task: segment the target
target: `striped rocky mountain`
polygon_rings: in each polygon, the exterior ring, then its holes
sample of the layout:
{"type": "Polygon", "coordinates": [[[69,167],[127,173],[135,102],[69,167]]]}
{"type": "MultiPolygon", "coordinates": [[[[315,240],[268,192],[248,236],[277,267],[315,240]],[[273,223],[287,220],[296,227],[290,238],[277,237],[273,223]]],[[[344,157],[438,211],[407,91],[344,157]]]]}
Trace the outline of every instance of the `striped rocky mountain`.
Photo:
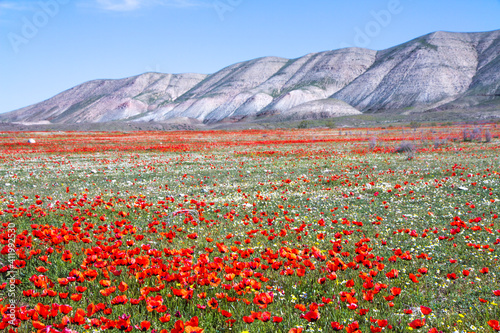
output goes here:
{"type": "Polygon", "coordinates": [[[447,109],[496,108],[500,107],[500,30],[489,32],[467,33],[435,32],[385,50],[377,51],[359,48],[348,48],[309,54],[296,59],[288,59],[277,57],[264,57],[231,65],[213,74],[175,74],[147,73],[124,79],[90,81],[74,87],[40,103],[0,115],[0,120],[10,122],[88,123],[114,121],[169,121],[188,120],[207,123],[250,120],[271,115],[276,119],[312,119],[380,112],[412,113],[447,109]]]}

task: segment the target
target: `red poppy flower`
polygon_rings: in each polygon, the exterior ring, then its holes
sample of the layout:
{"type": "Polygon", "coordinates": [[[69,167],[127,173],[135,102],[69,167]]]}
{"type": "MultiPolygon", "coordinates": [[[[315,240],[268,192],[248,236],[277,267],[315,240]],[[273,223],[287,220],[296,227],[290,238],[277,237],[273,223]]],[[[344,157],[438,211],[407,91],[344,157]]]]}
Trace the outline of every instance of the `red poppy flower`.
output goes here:
{"type": "Polygon", "coordinates": [[[356,321],[347,326],[346,329],[347,333],[357,333],[362,332],[359,329],[359,323],[356,321]]]}
{"type": "Polygon", "coordinates": [[[63,304],[61,305],[60,305],[59,309],[61,313],[66,314],[67,314],[72,311],[73,308],[69,305],[63,304]]]}
{"type": "Polygon", "coordinates": [[[416,319],[411,322],[408,324],[411,328],[416,329],[418,329],[424,326],[426,321],[425,318],[423,319],[416,319]]]}
{"type": "Polygon", "coordinates": [[[140,324],[140,326],[136,325],[135,326],[136,329],[140,331],[145,331],[149,330],[149,329],[151,325],[152,324],[148,321],[142,321],[140,324]]]}
{"type": "Polygon", "coordinates": [[[214,298],[212,297],[208,302],[208,306],[213,309],[217,309],[218,307],[218,301],[214,298]]]}
{"type": "Polygon", "coordinates": [[[66,278],[58,278],[58,283],[62,286],[66,286],[69,282],[70,281],[66,278]]]}
{"type": "Polygon", "coordinates": [[[310,322],[316,322],[320,317],[320,313],[316,310],[311,310],[305,314],[301,314],[300,317],[301,318],[305,319],[310,322]]]}
{"type": "Polygon", "coordinates": [[[254,298],[253,303],[257,305],[259,308],[264,309],[268,306],[267,305],[273,302],[273,294],[271,293],[258,293],[254,298]]]}
{"type": "Polygon", "coordinates": [[[146,298],[147,310],[149,312],[151,312],[155,310],[158,311],[158,310],[163,304],[163,299],[161,295],[157,295],[156,297],[148,297],[146,298]]]}
{"type": "Polygon", "coordinates": [[[183,321],[181,320],[177,320],[174,327],[171,331],[171,333],[181,333],[185,332],[185,326],[183,321]]]}
{"type": "Polygon", "coordinates": [[[362,315],[366,315],[369,311],[369,309],[360,309],[359,311],[359,315],[364,316],[362,315]]]}
{"type": "Polygon", "coordinates": [[[398,270],[394,269],[392,269],[392,270],[386,273],[387,278],[392,279],[394,279],[398,277],[398,270]]]}
{"type": "Polygon", "coordinates": [[[48,271],[48,269],[42,266],[40,266],[36,268],[37,271],[41,273],[44,273],[48,271]]]}
{"type": "Polygon", "coordinates": [[[378,326],[383,328],[384,327],[388,325],[388,320],[385,319],[381,320],[383,319],[379,319],[376,321],[378,326]]]}
{"type": "Polygon", "coordinates": [[[268,322],[271,318],[271,313],[267,311],[266,311],[261,314],[260,318],[257,318],[263,322],[268,322]]]}
{"type": "Polygon", "coordinates": [[[66,262],[72,263],[72,256],[73,256],[71,252],[72,251],[67,250],[63,253],[62,258],[62,260],[66,262]]]}
{"type": "Polygon", "coordinates": [[[422,274],[426,274],[428,273],[428,269],[426,268],[420,268],[419,267],[418,272],[422,274]]]}
{"type": "Polygon", "coordinates": [[[126,304],[128,301],[128,299],[126,295],[121,295],[117,296],[111,300],[111,304],[115,305],[122,304],[126,304]]]}
{"type": "Polygon", "coordinates": [[[495,320],[490,320],[489,319],[488,324],[492,329],[496,331],[500,331],[500,325],[499,321],[495,320]]]}
{"type": "Polygon", "coordinates": [[[235,319],[229,319],[225,321],[228,325],[230,327],[232,327],[236,321],[235,319]]]}
{"type": "Polygon", "coordinates": [[[411,274],[410,272],[409,277],[414,283],[419,283],[419,282],[416,276],[412,273],[411,274]]]}
{"type": "Polygon", "coordinates": [[[233,273],[229,273],[231,274],[225,274],[224,277],[226,281],[232,281],[234,279],[236,275],[233,273]]]}
{"type": "Polygon", "coordinates": [[[128,285],[124,282],[122,280],[118,286],[118,288],[122,293],[126,291],[127,289],[128,291],[128,285]]]}
{"type": "Polygon", "coordinates": [[[246,323],[253,323],[255,319],[251,316],[243,316],[243,321],[246,323]]]}
{"type": "Polygon", "coordinates": [[[160,322],[165,323],[170,321],[171,317],[171,315],[169,314],[165,314],[165,315],[159,318],[160,322]]]}
{"type": "Polygon", "coordinates": [[[331,322],[331,326],[334,331],[341,331],[344,327],[345,326],[337,322],[331,322]]]}
{"type": "Polygon", "coordinates": [[[363,293],[363,299],[364,299],[369,302],[372,302],[374,298],[375,294],[376,293],[372,290],[367,290],[369,291],[365,291],[361,292],[363,293]]]}
{"type": "Polygon", "coordinates": [[[298,327],[296,328],[292,328],[287,332],[290,333],[301,333],[303,332],[303,328],[302,327],[298,327]]]}
{"type": "Polygon", "coordinates": [[[322,298],[322,302],[325,304],[328,304],[332,302],[332,299],[331,298],[327,298],[323,296],[322,298]]]}
{"type": "Polygon", "coordinates": [[[35,311],[45,319],[46,319],[49,314],[49,311],[50,307],[45,305],[41,303],[38,303],[34,308],[35,311]]]}
{"type": "Polygon", "coordinates": [[[90,323],[92,327],[97,328],[95,327],[100,327],[102,323],[101,322],[100,320],[96,318],[92,318],[91,321],[91,323],[90,323]]]}
{"type": "Polygon", "coordinates": [[[32,321],[32,324],[35,329],[41,330],[45,328],[46,326],[46,325],[38,321],[32,321]]]}
{"type": "Polygon", "coordinates": [[[75,310],[75,314],[71,320],[71,322],[79,325],[83,325],[85,322],[86,321],[85,316],[86,315],[84,310],[80,309],[75,310]]]}
{"type": "Polygon", "coordinates": [[[225,317],[231,317],[232,315],[233,314],[225,310],[220,310],[220,313],[225,317]]]}
{"type": "Polygon", "coordinates": [[[77,286],[76,289],[79,293],[82,293],[86,291],[87,289],[87,287],[83,286],[77,286]]]}
{"type": "Polygon", "coordinates": [[[427,315],[431,313],[432,311],[432,309],[428,307],[424,306],[420,306],[420,311],[421,309],[422,314],[427,315]]]}
{"type": "Polygon", "coordinates": [[[185,330],[186,332],[195,333],[202,333],[203,331],[203,329],[199,327],[199,321],[197,316],[195,316],[185,323],[185,330]]]}
{"type": "Polygon", "coordinates": [[[401,293],[401,289],[396,287],[394,287],[390,289],[391,294],[395,296],[399,295],[401,293]]]}

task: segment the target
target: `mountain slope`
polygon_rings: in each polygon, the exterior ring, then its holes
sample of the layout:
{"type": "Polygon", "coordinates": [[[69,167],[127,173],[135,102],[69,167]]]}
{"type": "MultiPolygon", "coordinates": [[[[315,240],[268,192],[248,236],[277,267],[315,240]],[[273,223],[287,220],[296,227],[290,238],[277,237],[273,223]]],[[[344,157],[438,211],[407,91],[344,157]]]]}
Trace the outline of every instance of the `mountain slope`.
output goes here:
{"type": "Polygon", "coordinates": [[[116,80],[98,80],[90,81],[72,88],[40,103],[8,113],[0,115],[0,119],[12,122],[34,122],[46,120],[56,123],[102,122],[123,119],[155,109],[162,104],[176,99],[181,95],[203,80],[207,76],[202,74],[181,74],[177,75],[156,73],[146,73],[133,77],[116,80]]]}
{"type": "Polygon", "coordinates": [[[375,64],[366,72],[360,76],[349,86],[332,96],[348,103],[362,111],[378,111],[410,108],[425,109],[434,105],[455,99],[466,93],[475,78],[478,86],[482,87],[486,81],[484,77],[490,75],[491,68],[482,72],[478,72],[478,68],[488,66],[494,60],[493,55],[499,55],[499,41],[489,47],[477,47],[482,43],[487,43],[499,35],[500,31],[490,33],[472,34],[438,32],[427,35],[390,49],[378,52],[375,64]]]}
{"type": "Polygon", "coordinates": [[[494,108],[500,106],[500,30],[490,32],[467,33],[435,32],[385,50],[379,51],[357,48],[350,48],[309,54],[296,59],[288,59],[276,57],[264,57],[231,65],[211,75],[195,74],[171,74],[149,73],[118,80],[97,80],[84,83],[40,103],[1,115],[0,120],[11,122],[31,122],[48,121],[54,123],[73,123],[119,121],[169,121],[175,119],[191,119],[207,123],[223,121],[238,121],[274,115],[276,119],[303,119],[358,114],[362,112],[385,112],[410,113],[445,109],[482,108],[494,108]]]}

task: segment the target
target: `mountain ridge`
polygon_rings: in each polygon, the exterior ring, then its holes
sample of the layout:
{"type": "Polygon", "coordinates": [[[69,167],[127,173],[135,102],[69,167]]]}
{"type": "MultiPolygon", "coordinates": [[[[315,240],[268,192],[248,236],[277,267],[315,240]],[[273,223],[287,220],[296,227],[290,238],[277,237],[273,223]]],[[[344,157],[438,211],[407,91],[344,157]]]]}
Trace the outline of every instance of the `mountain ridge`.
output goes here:
{"type": "Polygon", "coordinates": [[[42,122],[69,124],[78,123],[97,123],[113,121],[138,122],[159,122],[177,119],[191,119],[207,124],[245,121],[272,115],[282,119],[312,119],[385,112],[402,114],[473,108],[498,110],[500,106],[500,30],[485,32],[463,33],[437,31],[384,50],[377,51],[355,47],[312,53],[293,59],[278,57],[263,57],[232,64],[212,74],[199,74],[195,73],[171,74],[150,72],[120,79],[102,79],[88,81],[64,91],[44,101],[0,115],[0,121],[29,123],[42,122]]]}

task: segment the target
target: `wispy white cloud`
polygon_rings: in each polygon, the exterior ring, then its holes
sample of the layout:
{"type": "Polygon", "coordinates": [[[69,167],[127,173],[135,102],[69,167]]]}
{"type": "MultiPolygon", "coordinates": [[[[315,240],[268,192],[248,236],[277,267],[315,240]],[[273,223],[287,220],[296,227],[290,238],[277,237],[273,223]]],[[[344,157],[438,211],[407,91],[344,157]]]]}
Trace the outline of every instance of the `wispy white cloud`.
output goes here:
{"type": "Polygon", "coordinates": [[[24,1],[0,1],[0,13],[5,13],[9,11],[23,11],[32,10],[35,8],[32,2],[24,1]]]}
{"type": "Polygon", "coordinates": [[[175,7],[213,7],[212,2],[213,1],[208,1],[188,0],[168,0],[166,1],[160,1],[165,5],[175,7]]]}
{"type": "Polygon", "coordinates": [[[0,25],[4,26],[5,25],[9,25],[13,23],[18,21],[16,19],[19,15],[23,15],[23,12],[36,10],[36,9],[32,2],[24,1],[16,1],[12,0],[4,1],[0,0],[0,25]]]}
{"type": "Polygon", "coordinates": [[[207,7],[209,3],[198,0],[96,0],[96,4],[98,8],[108,11],[123,12],[128,12],[138,10],[146,7],[159,6],[165,6],[181,8],[207,7]]]}
{"type": "Polygon", "coordinates": [[[97,0],[97,4],[99,8],[106,10],[115,11],[130,11],[135,10],[140,8],[144,5],[145,1],[135,0],[97,0]]]}

